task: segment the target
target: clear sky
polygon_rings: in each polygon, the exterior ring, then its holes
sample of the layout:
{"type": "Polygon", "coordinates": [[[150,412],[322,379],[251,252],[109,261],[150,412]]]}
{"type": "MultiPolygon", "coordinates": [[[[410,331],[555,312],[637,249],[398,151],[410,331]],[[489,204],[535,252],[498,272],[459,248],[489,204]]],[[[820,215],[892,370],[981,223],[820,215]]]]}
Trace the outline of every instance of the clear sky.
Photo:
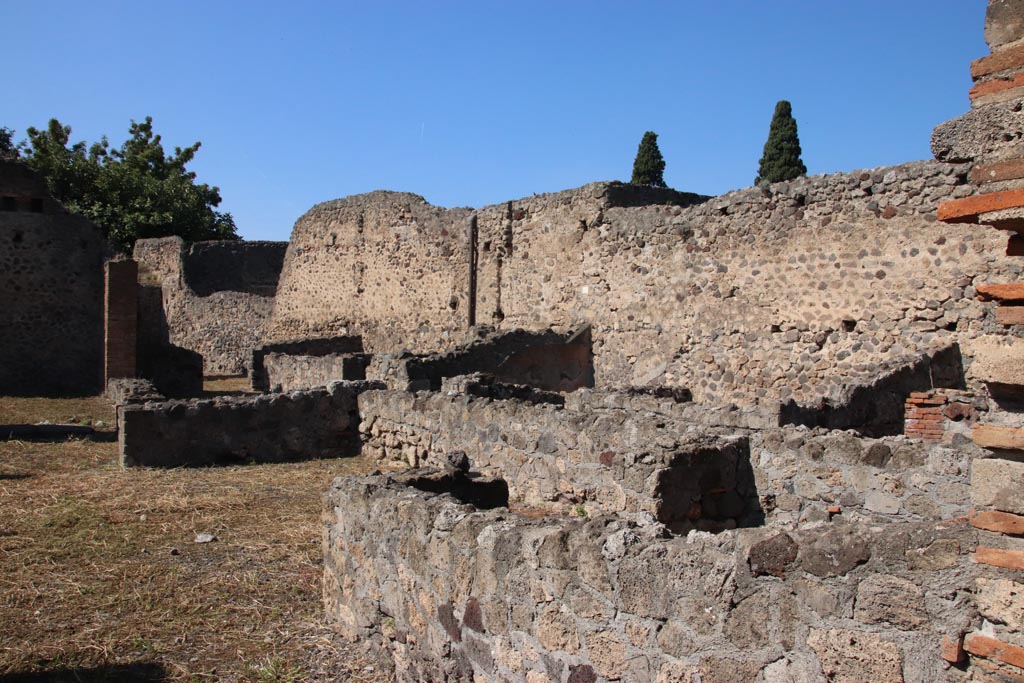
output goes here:
{"type": "Polygon", "coordinates": [[[287,239],[294,221],[316,202],[377,189],[412,191],[441,206],[478,206],[601,180],[628,180],[638,143],[647,129],[658,133],[670,187],[713,195],[752,184],[776,100],[791,100],[809,174],[845,171],[928,158],[931,127],[968,110],[969,61],[988,53],[983,38],[985,0],[682,0],[673,2],[486,0],[282,2],[216,0],[157,2],[0,0],[0,61],[4,66],[0,119],[21,140],[27,126],[43,127],[52,116],[73,127],[72,139],[94,141],[104,134],[120,145],[131,120],[151,116],[167,147],[204,143],[191,167],[203,181],[217,186],[246,239],[287,239]]]}

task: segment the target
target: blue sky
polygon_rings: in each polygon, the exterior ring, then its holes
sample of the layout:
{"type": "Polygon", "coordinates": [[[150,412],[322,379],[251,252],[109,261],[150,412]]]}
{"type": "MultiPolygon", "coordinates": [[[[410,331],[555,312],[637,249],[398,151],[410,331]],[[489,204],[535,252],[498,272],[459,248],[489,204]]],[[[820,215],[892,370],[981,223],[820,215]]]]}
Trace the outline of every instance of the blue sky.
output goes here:
{"type": "Polygon", "coordinates": [[[776,100],[791,100],[809,174],[845,171],[928,158],[931,127],[968,110],[969,61],[988,53],[983,38],[985,0],[695,0],[671,2],[533,1],[338,2],[152,2],[0,0],[0,62],[5,65],[0,125],[16,129],[15,139],[54,116],[73,127],[73,139],[122,141],[130,120],[151,116],[167,147],[203,141],[192,168],[201,180],[217,186],[246,239],[287,239],[295,219],[316,202],[377,189],[410,190],[442,206],[479,206],[605,179],[627,179],[643,131],[657,131],[670,187],[713,195],[752,184],[776,100]]]}

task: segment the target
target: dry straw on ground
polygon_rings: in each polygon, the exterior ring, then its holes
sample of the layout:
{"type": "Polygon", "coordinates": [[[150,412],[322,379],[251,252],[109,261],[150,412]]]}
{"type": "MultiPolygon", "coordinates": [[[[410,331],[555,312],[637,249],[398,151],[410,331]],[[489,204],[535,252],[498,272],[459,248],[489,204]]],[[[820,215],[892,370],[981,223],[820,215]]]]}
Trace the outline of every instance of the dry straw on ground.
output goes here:
{"type": "MultiPolygon", "coordinates": [[[[292,464],[169,470],[121,470],[116,463],[116,444],[110,441],[71,440],[54,443],[0,442],[0,681],[87,680],[244,681],[390,681],[386,663],[374,662],[336,637],[321,619],[320,495],[336,475],[368,469],[363,459],[323,460],[292,464]],[[216,536],[212,543],[195,543],[201,532],[216,536]]],[[[113,425],[111,406],[101,399],[0,399],[0,425],[42,421],[113,425]]]]}

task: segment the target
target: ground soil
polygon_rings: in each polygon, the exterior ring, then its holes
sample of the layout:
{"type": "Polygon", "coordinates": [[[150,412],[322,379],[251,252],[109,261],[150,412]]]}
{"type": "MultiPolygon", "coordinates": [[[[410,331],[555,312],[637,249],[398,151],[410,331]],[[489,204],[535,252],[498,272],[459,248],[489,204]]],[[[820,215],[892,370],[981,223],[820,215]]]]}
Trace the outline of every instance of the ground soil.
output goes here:
{"type": "Polygon", "coordinates": [[[100,438],[50,442],[0,441],[0,683],[55,681],[251,681],[255,682],[390,681],[388,663],[371,659],[360,645],[343,642],[322,619],[320,514],[321,496],[336,475],[367,471],[373,466],[360,458],[309,461],[302,463],[177,470],[121,469],[117,463],[113,409],[104,399],[33,399],[0,397],[0,424],[71,423],[94,425],[100,438]],[[199,534],[211,534],[216,540],[198,544],[199,534]]]}

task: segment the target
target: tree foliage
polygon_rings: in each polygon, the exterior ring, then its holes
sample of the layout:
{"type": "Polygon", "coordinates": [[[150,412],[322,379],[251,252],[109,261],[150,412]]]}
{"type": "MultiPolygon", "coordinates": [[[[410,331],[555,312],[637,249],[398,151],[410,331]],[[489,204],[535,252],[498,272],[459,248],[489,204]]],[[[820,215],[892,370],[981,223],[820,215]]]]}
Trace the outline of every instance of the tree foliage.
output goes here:
{"type": "Polygon", "coordinates": [[[20,152],[13,142],[13,131],[5,127],[0,127],[0,160],[9,160],[16,159],[20,152]]]}
{"type": "Polygon", "coordinates": [[[791,104],[787,101],[782,100],[777,103],[770,125],[769,135],[764,147],[755,184],[785,181],[806,175],[807,170],[801,158],[802,153],[797,130],[797,124],[792,114],[791,104]]]}
{"type": "Polygon", "coordinates": [[[88,147],[84,141],[70,143],[71,128],[52,118],[46,129],[27,128],[28,140],[20,146],[21,160],[44,176],[53,195],[72,211],[86,216],[105,231],[109,240],[119,248],[130,249],[136,239],[177,235],[189,241],[238,238],[231,214],[215,211],[221,200],[218,187],[195,183],[196,174],[185,169],[200,147],[199,141],[186,148],[176,147],[172,155],[165,153],[160,135],[153,133],[152,118],[147,116],[143,122],[131,122],[128,139],[118,148],[111,148],[106,137],[88,147]]]}
{"type": "Polygon", "coordinates": [[[630,184],[659,187],[666,187],[663,177],[665,163],[657,143],[657,133],[646,131],[640,143],[634,163],[630,184]]]}

